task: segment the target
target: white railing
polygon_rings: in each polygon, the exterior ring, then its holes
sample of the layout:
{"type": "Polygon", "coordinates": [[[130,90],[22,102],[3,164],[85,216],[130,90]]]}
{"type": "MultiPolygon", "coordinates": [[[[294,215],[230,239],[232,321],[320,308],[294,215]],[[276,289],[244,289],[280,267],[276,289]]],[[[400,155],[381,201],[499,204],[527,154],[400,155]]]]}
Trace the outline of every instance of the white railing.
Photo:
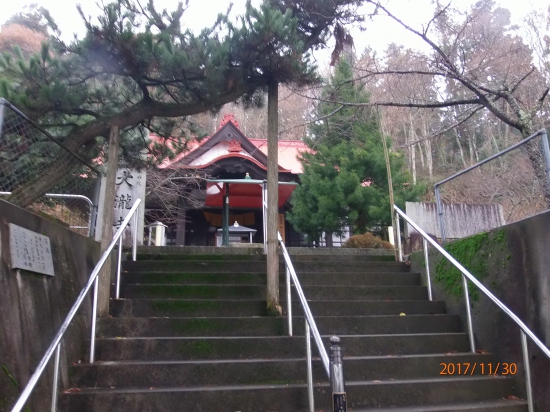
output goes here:
{"type": "Polygon", "coordinates": [[[285,262],[286,282],[286,293],[288,328],[288,332],[289,336],[293,336],[292,312],[291,289],[291,278],[303,309],[305,321],[306,354],[307,364],[307,376],[308,392],[309,412],[314,412],[313,374],[312,367],[311,335],[313,335],[324,369],[331,384],[333,395],[336,393],[341,394],[345,392],[342,361],[340,347],[338,346],[340,339],[335,336],[331,337],[331,357],[330,359],[324,346],[318,329],[306,299],[302,288],[291,260],[280,233],[277,234],[285,262]]]}
{"type": "Polygon", "coordinates": [[[57,408],[58,383],[60,354],[60,346],[65,333],[92,286],[94,287],[94,292],[92,308],[92,316],[90,340],[90,363],[94,363],[95,359],[95,335],[97,314],[98,292],[98,276],[100,272],[117,242],[119,243],[118,250],[117,278],[116,289],[116,297],[119,298],[121,257],[122,245],[122,236],[124,231],[133,217],[134,221],[134,227],[132,251],[132,259],[136,261],[137,241],[137,218],[138,216],[137,209],[142,200],[138,198],[121,224],[108,247],[101,257],[93,270],[87,283],[80,293],[65,319],[23,391],[19,397],[11,412],[19,412],[23,409],[39,379],[55,351],[55,366],[53,380],[51,411],[56,412],[57,408]]]}
{"type": "MultiPolygon", "coordinates": [[[[80,226],[68,226],[72,229],[88,229],[88,236],[92,236],[92,223],[93,225],[92,219],[94,207],[93,202],[87,197],[83,195],[69,194],[64,194],[46,193],[43,197],[49,198],[70,199],[74,199],[83,200],[87,204],[89,208],[88,223],[88,227],[80,226]]],[[[0,192],[0,196],[8,196],[12,194],[12,192],[0,192]]]]}

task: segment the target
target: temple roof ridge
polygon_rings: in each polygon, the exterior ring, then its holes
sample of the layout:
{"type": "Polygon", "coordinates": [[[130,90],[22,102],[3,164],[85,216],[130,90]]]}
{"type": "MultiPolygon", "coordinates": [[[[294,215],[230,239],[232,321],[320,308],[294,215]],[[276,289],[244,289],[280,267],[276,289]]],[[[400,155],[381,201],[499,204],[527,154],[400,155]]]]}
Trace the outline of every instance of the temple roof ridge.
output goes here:
{"type": "Polygon", "coordinates": [[[225,114],[220,123],[217,129],[218,130],[219,130],[228,123],[231,122],[236,128],[240,130],[240,126],[238,121],[235,119],[235,115],[231,113],[227,113],[229,114],[225,114]]]}

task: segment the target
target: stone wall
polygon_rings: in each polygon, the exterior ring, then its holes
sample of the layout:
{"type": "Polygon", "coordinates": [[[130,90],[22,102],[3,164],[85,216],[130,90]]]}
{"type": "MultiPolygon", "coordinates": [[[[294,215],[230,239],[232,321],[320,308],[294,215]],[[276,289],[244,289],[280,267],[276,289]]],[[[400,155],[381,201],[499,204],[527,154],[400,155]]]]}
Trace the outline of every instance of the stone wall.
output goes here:
{"type": "MultiPolygon", "coordinates": [[[[0,412],[9,411],[32,374],[82,288],[85,284],[99,257],[99,244],[91,239],[78,234],[60,225],[0,200],[0,412]],[[50,238],[55,276],[51,277],[21,270],[12,270],[10,267],[9,222],[46,236],[50,238]]],[[[68,380],[67,365],[78,360],[87,360],[88,352],[83,342],[88,337],[91,313],[90,298],[88,297],[67,332],[67,338],[63,341],[61,353],[60,388],[66,388],[68,380]]],[[[53,358],[36,388],[34,393],[25,411],[44,411],[50,409],[53,366],[53,358]]]]}
{"type": "MultiPolygon", "coordinates": [[[[452,242],[452,254],[509,308],[548,346],[550,345],[550,211],[485,233],[452,242]]],[[[495,353],[499,362],[517,363],[519,372],[516,376],[517,390],[525,397],[525,379],[519,328],[493,303],[480,292],[471,295],[473,322],[477,349],[495,353]]],[[[448,313],[461,315],[466,331],[465,305],[460,285],[460,275],[453,272],[449,265],[444,263],[439,252],[430,250],[430,270],[435,300],[445,300],[448,313]]],[[[550,411],[550,361],[534,344],[529,343],[534,398],[540,411],[550,411]]],[[[416,252],[410,256],[412,269],[426,273],[423,252],[416,252]]]]}

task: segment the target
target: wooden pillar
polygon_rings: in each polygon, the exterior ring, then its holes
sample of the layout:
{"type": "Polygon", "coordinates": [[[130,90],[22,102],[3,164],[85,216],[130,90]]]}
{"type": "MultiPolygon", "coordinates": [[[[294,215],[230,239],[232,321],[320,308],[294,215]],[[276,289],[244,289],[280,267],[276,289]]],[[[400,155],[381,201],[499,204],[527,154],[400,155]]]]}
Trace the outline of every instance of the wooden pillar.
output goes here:
{"type": "Polygon", "coordinates": [[[186,211],[185,206],[183,201],[178,202],[177,221],[176,244],[176,245],[181,246],[185,246],[185,240],[186,218],[186,211]]]}
{"type": "MultiPolygon", "coordinates": [[[[118,168],[119,142],[119,130],[118,126],[112,126],[110,131],[106,178],[105,183],[103,215],[101,230],[101,253],[105,251],[113,239],[114,202],[116,189],[116,175],[118,168]]],[[[98,317],[107,316],[109,311],[109,304],[111,277],[111,257],[105,263],[102,270],[99,275],[98,300],[98,317]]]]}
{"type": "Polygon", "coordinates": [[[279,264],[277,232],[278,226],[278,84],[275,80],[269,84],[268,93],[268,157],[267,180],[267,203],[268,207],[267,214],[267,313],[271,315],[282,315],[282,310],[279,304],[279,264]]]}
{"type": "Polygon", "coordinates": [[[224,183],[225,187],[225,194],[223,200],[223,205],[222,226],[223,230],[222,237],[222,246],[229,246],[229,183],[224,183]]]}

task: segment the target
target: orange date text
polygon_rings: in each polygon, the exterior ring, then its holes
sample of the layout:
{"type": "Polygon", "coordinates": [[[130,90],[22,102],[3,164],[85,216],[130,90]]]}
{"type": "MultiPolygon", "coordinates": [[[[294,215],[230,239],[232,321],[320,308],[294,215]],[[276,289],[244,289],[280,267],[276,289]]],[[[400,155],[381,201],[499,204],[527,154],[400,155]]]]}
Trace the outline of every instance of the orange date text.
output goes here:
{"type": "Polygon", "coordinates": [[[509,375],[516,375],[518,372],[518,368],[516,363],[508,363],[504,362],[500,363],[489,363],[467,362],[458,363],[443,362],[439,364],[441,368],[439,375],[472,375],[476,374],[487,375],[500,375],[504,376],[509,375]]]}

